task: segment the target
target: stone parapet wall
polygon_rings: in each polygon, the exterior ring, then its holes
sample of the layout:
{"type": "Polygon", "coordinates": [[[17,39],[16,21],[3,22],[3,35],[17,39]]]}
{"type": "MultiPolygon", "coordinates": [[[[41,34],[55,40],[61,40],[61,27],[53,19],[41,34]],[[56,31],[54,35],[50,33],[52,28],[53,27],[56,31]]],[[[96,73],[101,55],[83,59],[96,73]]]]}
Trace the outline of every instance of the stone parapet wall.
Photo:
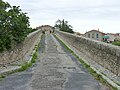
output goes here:
{"type": "Polygon", "coordinates": [[[27,60],[30,56],[30,55],[32,52],[34,48],[36,43],[40,40],[40,37],[42,33],[41,34],[41,30],[37,30],[37,31],[30,33],[26,38],[23,43],[17,45],[13,45],[15,46],[11,49],[7,51],[5,51],[1,53],[0,54],[0,66],[3,66],[14,63],[15,62],[19,62],[27,60]]]}
{"type": "Polygon", "coordinates": [[[116,46],[102,42],[101,42],[87,38],[78,36],[63,32],[59,31],[55,31],[56,35],[58,35],[61,39],[66,41],[66,42],[74,47],[78,50],[83,53],[88,57],[93,60],[97,63],[103,67],[107,69],[113,73],[118,76],[120,76],[120,47],[118,46],[116,46]]]}

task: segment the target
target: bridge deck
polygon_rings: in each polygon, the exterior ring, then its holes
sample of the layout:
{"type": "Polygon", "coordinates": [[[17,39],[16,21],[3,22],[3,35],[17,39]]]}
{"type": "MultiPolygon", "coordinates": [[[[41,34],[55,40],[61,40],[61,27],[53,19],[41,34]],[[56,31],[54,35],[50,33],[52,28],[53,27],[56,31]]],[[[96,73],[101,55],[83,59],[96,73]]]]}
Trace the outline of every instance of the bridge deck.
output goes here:
{"type": "Polygon", "coordinates": [[[88,72],[78,61],[63,45],[51,34],[45,34],[42,41],[41,42],[41,47],[39,50],[39,58],[34,66],[29,69],[25,71],[10,75],[1,81],[0,82],[0,90],[110,90],[109,88],[101,84],[91,76],[88,72]]]}

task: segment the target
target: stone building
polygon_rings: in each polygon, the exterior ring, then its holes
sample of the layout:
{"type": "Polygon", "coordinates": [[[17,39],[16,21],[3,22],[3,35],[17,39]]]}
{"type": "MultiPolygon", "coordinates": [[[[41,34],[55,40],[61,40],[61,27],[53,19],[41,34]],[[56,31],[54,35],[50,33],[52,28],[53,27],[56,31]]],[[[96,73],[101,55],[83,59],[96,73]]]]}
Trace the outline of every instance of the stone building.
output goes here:
{"type": "Polygon", "coordinates": [[[53,27],[49,25],[43,25],[38,27],[36,27],[42,30],[43,32],[52,33],[54,32],[54,27],[53,27]]]}
{"type": "Polygon", "coordinates": [[[82,36],[82,34],[78,32],[76,32],[73,34],[80,36],[82,36]]]}
{"type": "Polygon", "coordinates": [[[99,41],[103,41],[103,36],[106,34],[100,31],[99,32],[99,28],[98,30],[93,30],[89,31],[84,34],[85,37],[93,39],[99,41]]]}
{"type": "Polygon", "coordinates": [[[120,33],[116,33],[116,35],[117,35],[115,40],[120,41],[120,33]]]}

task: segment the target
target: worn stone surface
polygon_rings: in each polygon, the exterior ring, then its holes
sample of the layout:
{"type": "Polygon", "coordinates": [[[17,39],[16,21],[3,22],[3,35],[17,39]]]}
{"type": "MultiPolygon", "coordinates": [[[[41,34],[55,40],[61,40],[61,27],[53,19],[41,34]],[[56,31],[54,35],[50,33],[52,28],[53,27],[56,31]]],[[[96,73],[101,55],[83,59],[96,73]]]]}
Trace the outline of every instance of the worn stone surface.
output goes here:
{"type": "Polygon", "coordinates": [[[110,90],[109,88],[101,84],[92,77],[88,72],[69,51],[65,49],[63,45],[55,39],[53,35],[49,34],[46,34],[45,37],[41,43],[44,43],[45,47],[42,47],[42,51],[40,48],[39,51],[39,59],[38,59],[36,64],[31,68],[27,70],[26,71],[11,75],[1,81],[0,82],[0,90],[110,90]],[[45,39],[45,43],[44,41],[45,39]]]}

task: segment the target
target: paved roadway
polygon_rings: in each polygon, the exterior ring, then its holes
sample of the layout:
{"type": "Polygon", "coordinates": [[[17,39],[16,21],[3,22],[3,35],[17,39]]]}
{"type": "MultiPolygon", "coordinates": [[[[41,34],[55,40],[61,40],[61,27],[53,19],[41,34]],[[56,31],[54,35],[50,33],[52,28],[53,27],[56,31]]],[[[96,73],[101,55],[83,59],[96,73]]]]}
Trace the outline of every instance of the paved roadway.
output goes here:
{"type": "Polygon", "coordinates": [[[66,50],[62,44],[51,34],[45,34],[40,44],[41,44],[41,48],[39,50],[39,57],[36,63],[32,67],[25,71],[13,74],[8,76],[0,82],[0,90],[109,90],[109,88],[103,85],[102,85],[91,76],[87,71],[77,60],[74,56],[70,54],[70,52],[66,50]]]}

